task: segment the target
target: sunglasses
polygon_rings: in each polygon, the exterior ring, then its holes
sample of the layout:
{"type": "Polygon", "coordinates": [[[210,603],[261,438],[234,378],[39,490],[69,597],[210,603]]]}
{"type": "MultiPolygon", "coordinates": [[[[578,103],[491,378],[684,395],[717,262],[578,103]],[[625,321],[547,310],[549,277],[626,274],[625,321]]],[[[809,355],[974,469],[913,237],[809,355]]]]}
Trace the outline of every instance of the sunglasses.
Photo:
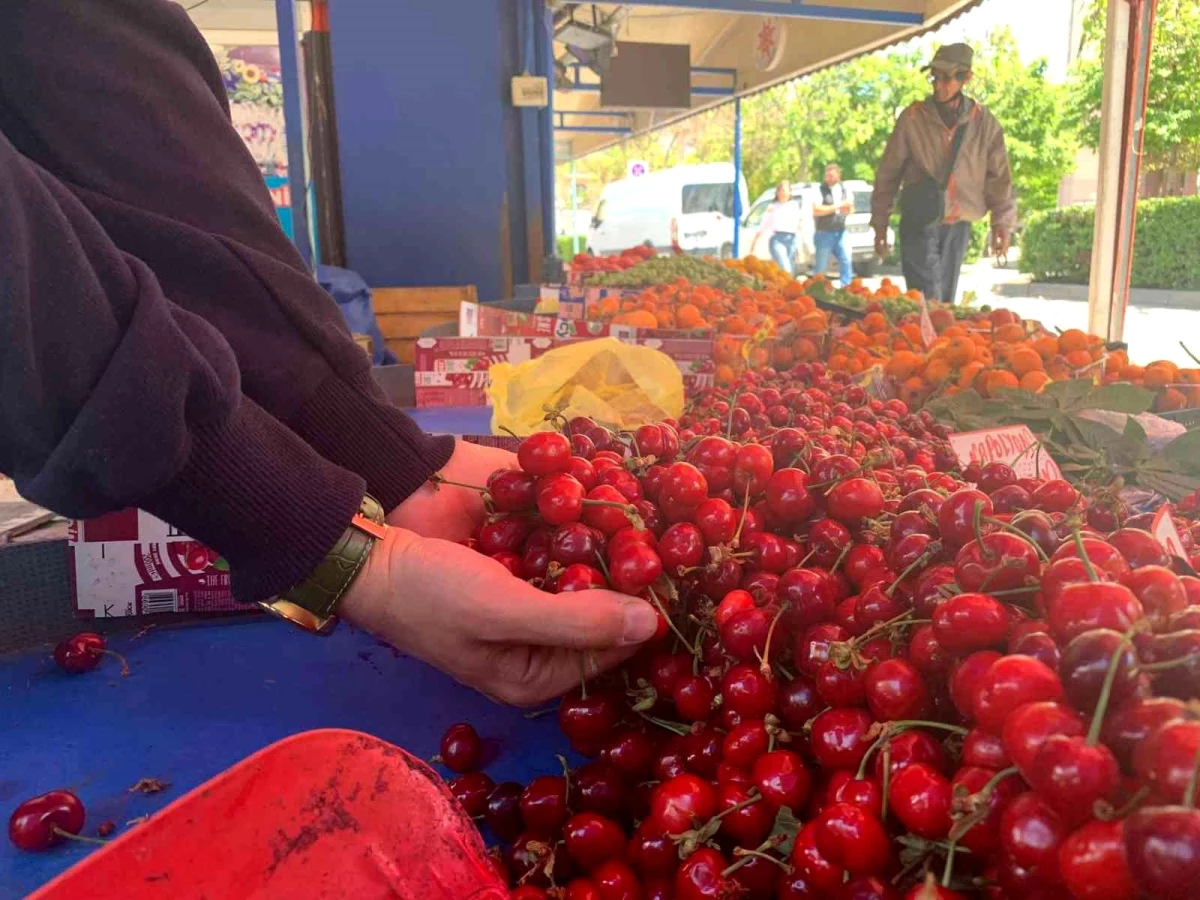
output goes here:
{"type": "Polygon", "coordinates": [[[930,81],[934,83],[941,82],[949,82],[953,81],[964,82],[968,74],[967,70],[962,70],[952,73],[936,72],[930,74],[930,81]]]}

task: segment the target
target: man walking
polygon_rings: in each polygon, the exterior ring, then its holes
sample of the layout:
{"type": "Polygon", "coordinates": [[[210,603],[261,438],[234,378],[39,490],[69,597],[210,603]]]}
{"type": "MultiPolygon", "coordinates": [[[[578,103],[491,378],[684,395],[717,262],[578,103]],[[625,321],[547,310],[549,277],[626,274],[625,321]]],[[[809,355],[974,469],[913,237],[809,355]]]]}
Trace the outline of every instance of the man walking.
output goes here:
{"type": "Polygon", "coordinates": [[[907,107],[900,115],[877,169],[872,202],[872,218],[877,254],[886,256],[888,222],[898,192],[900,211],[899,247],[907,288],[920,290],[927,298],[953,303],[956,299],[959,273],[970,236],[971,224],[990,212],[995,254],[1006,254],[1016,215],[1010,168],[1002,129],[990,112],[961,92],[972,79],[973,50],[964,43],[940,46],[927,68],[934,94],[907,107]]]}
{"type": "Polygon", "coordinates": [[[853,194],[841,180],[840,166],[834,162],[826,166],[821,192],[821,203],[813,206],[814,225],[815,274],[822,275],[826,273],[831,255],[835,256],[838,262],[840,283],[843,288],[850,283],[852,276],[852,267],[845,236],[846,216],[853,211],[853,194]]]}

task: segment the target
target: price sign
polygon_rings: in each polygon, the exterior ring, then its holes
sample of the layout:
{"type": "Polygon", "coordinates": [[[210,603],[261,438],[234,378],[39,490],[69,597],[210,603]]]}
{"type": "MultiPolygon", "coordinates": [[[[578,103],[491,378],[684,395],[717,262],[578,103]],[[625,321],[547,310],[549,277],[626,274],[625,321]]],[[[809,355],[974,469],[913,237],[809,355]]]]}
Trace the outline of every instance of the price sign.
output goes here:
{"type": "Polygon", "coordinates": [[[927,304],[923,296],[919,303],[920,308],[919,319],[920,334],[924,348],[927,349],[937,340],[937,333],[931,319],[927,304]]]}
{"type": "Polygon", "coordinates": [[[1165,504],[1156,512],[1151,525],[1151,532],[1172,557],[1177,557],[1187,560],[1187,554],[1184,549],[1181,538],[1173,520],[1173,509],[1171,504],[1165,504]]]}
{"type": "Polygon", "coordinates": [[[1016,425],[952,434],[948,438],[963,467],[973,463],[981,465],[990,462],[1003,462],[1013,467],[1019,477],[1034,477],[1050,480],[1062,478],[1062,473],[1057,464],[1045,450],[1035,446],[1039,442],[1027,425],[1016,425]]]}

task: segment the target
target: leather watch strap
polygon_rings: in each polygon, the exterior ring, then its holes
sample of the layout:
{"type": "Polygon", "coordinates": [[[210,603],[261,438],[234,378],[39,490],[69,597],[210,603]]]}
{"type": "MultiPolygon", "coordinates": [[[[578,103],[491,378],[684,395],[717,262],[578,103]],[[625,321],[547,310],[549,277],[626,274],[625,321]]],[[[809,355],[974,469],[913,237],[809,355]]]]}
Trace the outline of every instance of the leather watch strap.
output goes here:
{"type": "Polygon", "coordinates": [[[328,634],[336,623],[336,607],[363,567],[376,541],[384,536],[386,529],[384,511],[378,502],[369,495],[365,495],[359,510],[336,543],[311,575],[276,598],[259,603],[263,608],[313,633],[328,634]]]}

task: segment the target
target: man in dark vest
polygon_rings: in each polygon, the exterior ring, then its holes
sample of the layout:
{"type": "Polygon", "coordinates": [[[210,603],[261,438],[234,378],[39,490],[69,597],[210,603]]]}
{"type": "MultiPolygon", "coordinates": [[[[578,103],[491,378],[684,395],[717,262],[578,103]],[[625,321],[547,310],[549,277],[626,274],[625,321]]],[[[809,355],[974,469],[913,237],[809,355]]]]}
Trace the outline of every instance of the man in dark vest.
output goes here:
{"type": "Polygon", "coordinates": [[[826,274],[832,254],[838,262],[840,284],[843,288],[850,283],[852,276],[851,260],[846,242],[846,216],[853,211],[853,194],[841,180],[841,170],[837,163],[830,163],[825,169],[824,182],[821,186],[821,203],[814,205],[813,212],[815,224],[814,244],[815,252],[815,273],[819,275],[826,274]]]}

